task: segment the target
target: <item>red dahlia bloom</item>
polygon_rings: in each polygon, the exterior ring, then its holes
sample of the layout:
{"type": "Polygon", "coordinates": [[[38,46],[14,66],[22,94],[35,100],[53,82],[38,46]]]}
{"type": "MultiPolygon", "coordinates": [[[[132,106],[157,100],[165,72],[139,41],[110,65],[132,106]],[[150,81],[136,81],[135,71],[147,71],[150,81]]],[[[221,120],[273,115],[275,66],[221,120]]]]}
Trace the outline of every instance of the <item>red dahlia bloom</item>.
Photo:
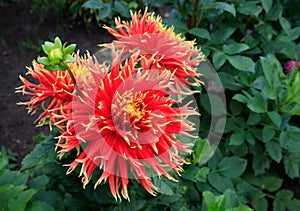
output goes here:
{"type": "MultiPolygon", "coordinates": [[[[43,111],[36,120],[35,122],[41,121],[40,125],[44,124],[47,118],[50,118],[51,122],[55,121],[55,114],[62,112],[71,112],[61,110],[62,106],[72,101],[74,91],[75,87],[73,82],[70,76],[67,71],[58,71],[52,72],[44,68],[43,65],[36,63],[38,62],[33,61],[33,67],[28,68],[27,75],[31,75],[31,76],[36,82],[32,82],[21,76],[20,78],[24,85],[17,88],[17,92],[30,96],[30,100],[26,102],[21,102],[17,104],[22,105],[26,105],[28,108],[28,113],[34,114],[38,109],[39,107],[43,107],[43,111]]],[[[84,68],[83,62],[78,55],[75,55],[76,59],[76,63],[70,63],[69,66],[75,76],[84,68]]]]}
{"type": "Polygon", "coordinates": [[[82,85],[81,95],[66,106],[67,109],[73,108],[73,113],[64,116],[68,121],[68,128],[60,137],[57,145],[60,149],[60,156],[73,149],[82,147],[82,151],[72,163],[68,164],[69,168],[67,173],[71,172],[81,164],[81,175],[84,186],[90,181],[93,172],[99,168],[103,171],[94,188],[104,181],[108,180],[112,194],[116,200],[121,198],[119,191],[120,185],[122,197],[129,200],[127,188],[131,170],[140,183],[150,194],[155,195],[157,189],[150,179],[149,173],[151,169],[157,175],[162,175],[170,179],[175,180],[167,171],[171,169],[178,173],[183,168],[179,165],[186,162],[178,155],[178,151],[191,152],[188,148],[194,144],[181,143],[174,135],[182,135],[195,137],[189,134],[194,130],[194,124],[186,119],[190,115],[198,115],[194,108],[190,107],[189,103],[181,106],[176,100],[172,99],[173,89],[174,79],[172,74],[169,70],[161,71],[152,70],[148,71],[136,67],[140,59],[132,58],[123,65],[118,63],[118,58],[114,61],[111,68],[88,61],[87,65],[95,81],[81,81],[82,85]]]}
{"type": "Polygon", "coordinates": [[[129,56],[134,53],[138,52],[140,56],[142,65],[146,65],[144,68],[152,69],[151,68],[163,70],[167,69],[174,73],[175,76],[181,80],[176,82],[177,84],[181,81],[188,85],[198,86],[200,82],[198,79],[199,74],[196,71],[197,65],[204,60],[204,56],[200,50],[193,46],[196,44],[192,41],[186,41],[178,35],[175,34],[173,28],[168,28],[162,24],[162,19],[159,17],[154,15],[154,13],[150,14],[146,11],[141,17],[141,12],[131,14],[132,18],[131,22],[121,22],[120,19],[115,19],[117,31],[109,27],[104,27],[118,40],[113,43],[115,49],[122,49],[124,55],[129,56]],[[188,78],[193,79],[191,83],[188,78]]]}

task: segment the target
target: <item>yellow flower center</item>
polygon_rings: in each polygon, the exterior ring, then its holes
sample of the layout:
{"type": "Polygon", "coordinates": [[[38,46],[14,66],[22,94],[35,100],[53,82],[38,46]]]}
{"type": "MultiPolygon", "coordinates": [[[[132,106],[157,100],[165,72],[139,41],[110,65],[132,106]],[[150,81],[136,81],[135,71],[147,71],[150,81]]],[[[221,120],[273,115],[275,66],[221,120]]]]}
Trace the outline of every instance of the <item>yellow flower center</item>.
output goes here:
{"type": "Polygon", "coordinates": [[[140,97],[133,99],[132,102],[129,103],[128,109],[128,113],[130,113],[132,117],[135,117],[138,122],[141,118],[143,118],[144,115],[146,111],[145,108],[145,104],[142,98],[140,97]]]}

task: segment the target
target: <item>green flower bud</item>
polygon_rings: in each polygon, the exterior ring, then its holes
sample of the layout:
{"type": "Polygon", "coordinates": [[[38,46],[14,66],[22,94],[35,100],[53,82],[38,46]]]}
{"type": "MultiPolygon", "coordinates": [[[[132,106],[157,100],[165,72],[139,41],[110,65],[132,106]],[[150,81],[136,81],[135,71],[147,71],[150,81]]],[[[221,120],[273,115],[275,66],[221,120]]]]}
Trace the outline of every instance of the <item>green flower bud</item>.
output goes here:
{"type": "Polygon", "coordinates": [[[64,56],[62,51],[63,50],[59,48],[56,48],[52,49],[49,53],[49,57],[50,61],[57,60],[63,60],[63,56],[64,56]]]}

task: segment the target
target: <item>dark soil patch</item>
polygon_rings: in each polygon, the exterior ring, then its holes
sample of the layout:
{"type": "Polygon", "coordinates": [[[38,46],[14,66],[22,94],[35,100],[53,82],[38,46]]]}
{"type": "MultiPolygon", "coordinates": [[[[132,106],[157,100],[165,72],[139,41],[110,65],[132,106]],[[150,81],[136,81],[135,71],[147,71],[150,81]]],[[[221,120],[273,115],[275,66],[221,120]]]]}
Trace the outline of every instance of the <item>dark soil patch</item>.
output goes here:
{"type": "Polygon", "coordinates": [[[38,16],[30,14],[31,1],[24,0],[17,3],[9,3],[4,6],[0,7],[0,56],[1,54],[0,64],[0,145],[8,148],[19,155],[18,162],[20,162],[24,156],[32,150],[33,146],[33,140],[35,136],[42,132],[48,135],[49,131],[48,127],[36,128],[33,123],[37,115],[31,116],[28,115],[25,106],[19,106],[15,104],[20,101],[26,101],[26,96],[22,97],[21,94],[15,94],[15,88],[21,85],[18,75],[25,75],[26,71],[26,66],[31,66],[32,60],[36,58],[43,53],[39,52],[40,45],[43,41],[52,39],[56,36],[62,37],[62,40],[71,43],[76,43],[78,47],[84,52],[88,50],[93,53],[100,49],[97,44],[111,41],[112,38],[102,29],[98,29],[94,32],[87,33],[84,27],[73,27],[70,25],[59,25],[55,19],[47,18],[44,23],[38,24],[38,16]]]}

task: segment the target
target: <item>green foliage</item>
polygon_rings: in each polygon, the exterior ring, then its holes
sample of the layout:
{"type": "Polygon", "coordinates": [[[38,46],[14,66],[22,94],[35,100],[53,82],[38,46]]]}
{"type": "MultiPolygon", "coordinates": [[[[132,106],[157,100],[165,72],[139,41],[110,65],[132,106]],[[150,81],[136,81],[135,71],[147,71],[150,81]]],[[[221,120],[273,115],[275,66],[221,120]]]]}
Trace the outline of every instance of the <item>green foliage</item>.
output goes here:
{"type": "Polygon", "coordinates": [[[30,39],[26,39],[28,40],[25,40],[21,42],[20,42],[18,47],[19,47],[21,53],[24,54],[28,53],[28,51],[33,51],[37,53],[41,52],[42,48],[41,50],[41,45],[42,41],[40,40],[30,39]]]}
{"type": "MultiPolygon", "coordinates": [[[[176,183],[163,178],[152,178],[153,182],[160,190],[158,196],[154,197],[148,194],[137,181],[131,180],[129,186],[130,201],[116,202],[114,198],[111,196],[109,187],[107,183],[99,186],[95,191],[92,184],[87,185],[86,189],[83,189],[81,181],[77,178],[78,172],[67,175],[65,174],[66,170],[62,165],[68,163],[74,159],[75,155],[70,154],[62,160],[57,160],[57,155],[54,149],[56,141],[55,138],[59,132],[54,128],[53,132],[47,137],[38,143],[33,151],[25,157],[22,163],[21,171],[12,171],[7,169],[8,161],[6,157],[0,157],[0,193],[1,199],[8,199],[0,202],[1,209],[8,210],[47,210],[80,210],[88,208],[92,210],[117,210],[122,209],[129,210],[153,210],[158,209],[167,210],[169,206],[173,210],[198,210],[206,205],[201,205],[203,188],[211,174],[208,167],[199,168],[195,165],[190,165],[181,177],[176,177],[180,181],[176,183]]],[[[237,193],[229,190],[222,195],[219,194],[215,197],[218,205],[220,204],[227,209],[248,210],[243,202],[238,199],[237,193]]],[[[237,171],[243,171],[246,163],[242,159],[231,157],[223,160],[215,169],[221,173],[215,173],[224,180],[226,177],[220,175],[229,174],[228,171],[234,167],[223,167],[226,163],[232,161],[239,166],[237,171]]],[[[97,178],[93,182],[96,182],[97,178]]]]}
{"type": "Polygon", "coordinates": [[[55,0],[51,1],[43,0],[32,0],[31,2],[30,13],[37,16],[38,18],[38,22],[43,24],[48,17],[49,16],[51,16],[51,18],[55,18],[58,23],[61,19],[65,18],[64,14],[66,14],[66,10],[68,5],[68,1],[66,0],[55,0]]]}
{"type": "MultiPolygon", "coordinates": [[[[300,72],[295,70],[290,74],[284,74],[283,65],[289,60],[296,60],[300,59],[299,28],[293,16],[285,12],[284,8],[298,7],[294,1],[274,1],[270,0],[254,1],[187,1],[186,7],[178,1],[175,5],[166,24],[173,25],[189,39],[196,39],[198,44],[216,69],[226,91],[226,96],[228,111],[225,130],[217,151],[207,165],[198,166],[195,162],[193,172],[191,168],[186,169],[196,175],[200,169],[208,168],[205,177],[201,177],[201,192],[207,191],[205,201],[208,209],[215,210],[221,209],[223,198],[214,196],[215,193],[223,193],[228,190],[240,192],[238,197],[243,203],[250,204],[256,210],[286,210],[289,203],[294,203],[293,211],[298,209],[299,201],[291,196],[288,203],[280,199],[282,185],[284,181],[299,177],[300,158],[299,153],[300,149],[298,136],[300,131],[299,126],[300,92],[300,72]],[[260,177],[261,181],[248,180],[252,177],[260,177]],[[187,9],[189,5],[193,5],[192,10],[187,9]],[[202,179],[207,178],[206,182],[202,179]]],[[[199,109],[202,115],[202,122],[209,125],[210,115],[209,108],[213,102],[206,103],[205,89],[200,96],[202,100],[199,109]]],[[[200,134],[202,138],[207,137],[207,128],[201,125],[200,134]]],[[[202,150],[197,143],[193,155],[201,156],[202,150]]],[[[193,176],[191,181],[198,182],[197,177],[193,176]]]]}
{"type": "Polygon", "coordinates": [[[108,24],[112,24],[114,17],[119,16],[126,19],[130,17],[130,10],[136,10],[141,9],[145,7],[145,2],[141,0],[137,1],[119,0],[101,0],[103,1],[95,0],[76,0],[72,1],[69,7],[70,12],[75,20],[79,23],[84,23],[87,27],[91,28],[93,23],[97,25],[108,24]]]}

